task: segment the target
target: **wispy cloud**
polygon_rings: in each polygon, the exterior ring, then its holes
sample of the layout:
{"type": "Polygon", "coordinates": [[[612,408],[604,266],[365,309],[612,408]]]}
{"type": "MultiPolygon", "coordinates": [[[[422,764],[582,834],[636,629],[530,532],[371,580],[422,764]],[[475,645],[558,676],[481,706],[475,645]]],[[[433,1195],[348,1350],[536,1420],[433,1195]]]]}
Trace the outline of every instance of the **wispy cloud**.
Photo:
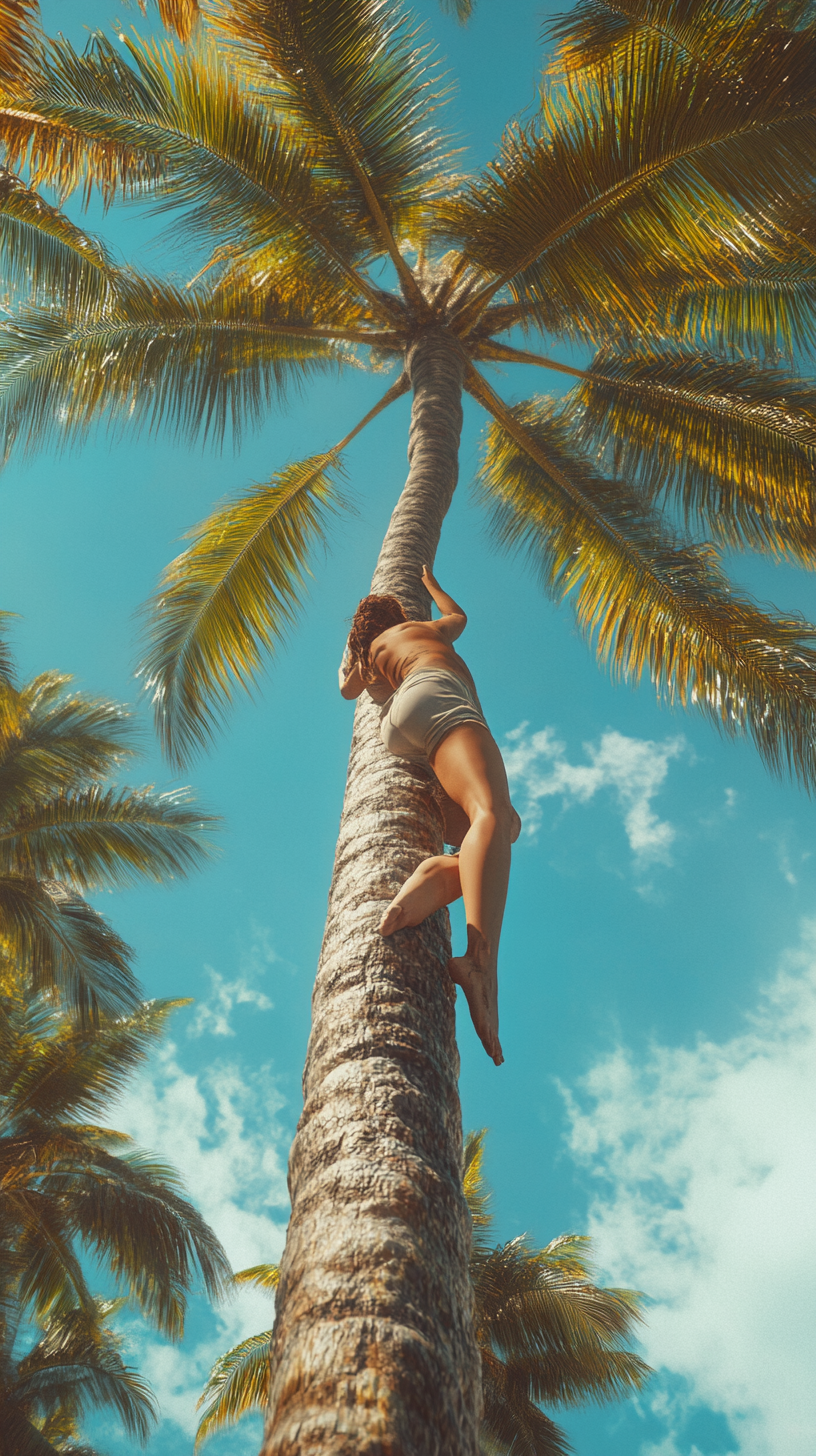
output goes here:
{"type": "Polygon", "coordinates": [[[535,835],[541,826],[544,800],[559,796],[565,807],[586,803],[605,788],[613,791],[637,867],[672,863],[671,851],[677,832],[670,822],[658,818],[651,804],[666,779],[669,763],[687,750],[685,738],[676,736],[660,743],[628,737],[612,729],[603,734],[598,744],[583,745],[589,762],[575,765],[568,760],[566,746],[550,727],[530,733],[525,722],[508,734],[503,752],[509,781],[528,835],[535,835]]]}
{"type": "MultiPolygon", "coordinates": [[[[133,1082],[111,1111],[112,1125],[131,1134],[141,1146],[160,1154],[181,1173],[191,1199],[220,1238],[235,1269],[277,1260],[282,1252],[288,1203],[284,1165],[288,1133],[279,1116],[285,1103],[268,1068],[250,1073],[237,1062],[219,1062],[203,1071],[189,1072],[181,1063],[177,1046],[168,1042],[133,1082]]],[[[275,1308],[268,1295],[248,1288],[215,1312],[201,1302],[196,1310],[195,1335],[176,1348],[134,1323],[127,1329],[135,1361],[156,1392],[163,1422],[171,1422],[189,1436],[197,1426],[196,1402],[216,1356],[240,1340],[271,1326],[275,1308]]],[[[257,1449],[257,1430],[253,1427],[232,1438],[232,1452],[257,1449]]]]}
{"type": "Polygon", "coordinates": [[[569,1143],[573,1155],[590,1169],[599,1186],[591,1211],[590,1228],[603,1267],[614,1280],[641,1288],[654,1298],[643,1340],[649,1362],[681,1378],[681,1394],[658,1393],[656,1411],[669,1426],[663,1445],[644,1447],[642,1456],[691,1456],[683,1431],[690,1409],[704,1405],[728,1418],[738,1456],[812,1456],[816,1429],[816,1386],[812,1378],[812,1312],[816,1299],[816,1159],[813,1154],[813,1128],[816,1121],[816,925],[807,926],[802,948],[789,956],[745,1033],[721,1044],[702,1040],[695,1048],[654,1047],[645,1065],[623,1048],[597,1064],[574,1093],[566,1092],[571,1124],[569,1143]]]}
{"type": "Polygon", "coordinates": [[[240,955],[238,976],[230,981],[208,964],[204,968],[209,977],[211,989],[208,998],[198,1004],[188,1028],[188,1037],[198,1037],[205,1033],[217,1036],[233,1037],[236,1033],[229,1019],[233,1010],[238,1005],[254,1005],[258,1010],[265,1011],[273,1008],[273,1001],[255,984],[271,965],[279,960],[271,942],[270,933],[266,927],[253,925],[250,947],[240,955]]]}

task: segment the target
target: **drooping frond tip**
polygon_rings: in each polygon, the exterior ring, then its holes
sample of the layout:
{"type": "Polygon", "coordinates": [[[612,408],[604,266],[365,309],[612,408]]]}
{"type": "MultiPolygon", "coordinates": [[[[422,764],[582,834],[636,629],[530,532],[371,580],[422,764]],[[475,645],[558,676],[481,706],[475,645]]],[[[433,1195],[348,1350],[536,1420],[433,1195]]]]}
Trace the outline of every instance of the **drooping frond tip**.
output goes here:
{"type": "Polygon", "coordinates": [[[647,673],[661,695],[684,706],[697,706],[729,736],[750,735],[771,770],[792,772],[810,790],[816,789],[816,627],[799,618],[765,613],[726,579],[714,548],[677,538],[635,492],[619,480],[608,480],[576,452],[555,406],[542,399],[508,410],[472,369],[467,386],[498,421],[489,432],[480,485],[501,544],[525,551],[547,590],[558,600],[570,597],[580,628],[615,673],[634,682],[647,673]]]}
{"type": "Polygon", "coordinates": [[[167,568],[157,593],[148,606],[148,649],[139,672],[153,700],[157,729],[165,751],[177,764],[208,744],[239,687],[248,691],[257,680],[263,655],[280,645],[299,613],[311,550],[325,538],[326,516],[340,505],[335,483],[339,464],[336,451],[290,465],[267,482],[223,503],[213,515],[190,533],[193,544],[167,568]]]}

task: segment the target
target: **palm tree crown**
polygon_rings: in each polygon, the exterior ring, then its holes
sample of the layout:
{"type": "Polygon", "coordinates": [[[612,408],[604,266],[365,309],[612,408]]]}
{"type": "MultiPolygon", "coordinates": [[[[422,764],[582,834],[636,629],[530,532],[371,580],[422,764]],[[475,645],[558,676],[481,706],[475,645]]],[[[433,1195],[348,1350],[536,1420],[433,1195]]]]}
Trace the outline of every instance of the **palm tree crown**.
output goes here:
{"type": "MultiPolygon", "coordinates": [[[[497,158],[482,173],[461,177],[438,127],[444,93],[432,55],[407,13],[384,0],[209,0],[191,47],[96,37],[86,53],[30,35],[25,60],[4,80],[0,133],[7,155],[0,233],[6,268],[24,300],[0,338],[0,405],[8,441],[64,440],[103,416],[197,436],[255,423],[288,383],[317,369],[400,359],[423,332],[443,331],[466,359],[465,385],[491,417],[480,484],[501,541],[526,551],[550,593],[571,599],[582,629],[615,671],[634,679],[646,670],[663,696],[701,708],[727,733],[750,732],[767,762],[813,783],[816,669],[811,629],[799,619],[763,612],[726,580],[718,548],[744,545],[809,565],[815,544],[813,395],[784,358],[814,340],[812,222],[803,203],[813,170],[814,28],[803,5],[747,0],[588,1],[560,23],[536,118],[509,126],[497,158]],[[106,198],[145,198],[178,215],[204,266],[186,289],[124,269],[35,189],[46,184],[62,192],[99,187],[106,198]],[[576,377],[565,402],[503,403],[478,365],[529,361],[576,377]],[[583,371],[501,342],[513,328],[581,341],[598,351],[583,371]],[[373,281],[372,264],[388,261],[395,288],[373,281]]],[[[340,497],[339,455],[343,442],[219,507],[168,571],[155,601],[144,668],[166,745],[179,757],[206,741],[238,683],[246,686],[295,613],[305,561],[340,497]]],[[[165,19],[186,33],[196,6],[164,6],[165,19]]],[[[401,375],[371,415],[409,387],[401,375]]]]}

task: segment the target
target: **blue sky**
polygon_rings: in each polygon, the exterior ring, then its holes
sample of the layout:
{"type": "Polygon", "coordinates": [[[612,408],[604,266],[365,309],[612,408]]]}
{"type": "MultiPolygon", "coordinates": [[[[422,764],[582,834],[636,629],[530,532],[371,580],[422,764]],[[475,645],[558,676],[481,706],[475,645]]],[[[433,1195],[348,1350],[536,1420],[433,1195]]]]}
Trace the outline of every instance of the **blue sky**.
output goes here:
{"type": "MultiPolygon", "coordinates": [[[[723,742],[703,720],[657,707],[651,690],[610,684],[578,636],[568,609],[553,609],[520,562],[496,554],[469,491],[483,420],[467,400],[460,486],[445,528],[436,573],[470,613],[461,649],[474,673],[492,729],[504,748],[526,831],[516,847],[500,968],[503,1068],[492,1068],[460,1010],[464,1126],[490,1128],[486,1152],[500,1238],[528,1231],[541,1242],[567,1230],[593,1233],[603,1275],[652,1295],[642,1350],[659,1373],[638,1403],[559,1416],[583,1456],[813,1456],[816,1400],[806,1363],[816,1279],[812,1137],[816,1048],[816,876],[812,803],[793,786],[770,779],[748,744],[723,742]]],[[[118,930],[134,945],[147,994],[196,998],[175,1020],[172,1038],[121,1103],[117,1123],[174,1161],[238,1267],[280,1254],[286,1217],[285,1162],[294,1123],[351,726],[351,708],[336,695],[336,667],[352,610],[367,587],[385,525],[406,471],[408,401],[402,400],[352,444],[345,461],[356,510],[339,520],[328,555],[316,559],[307,611],[254,701],[240,704],[213,753],[178,781],[159,758],[146,713],[141,782],[189,782],[225,820],[218,862],[186,885],[128,892],[103,901],[118,930]]],[[[357,372],[320,382],[233,451],[218,455],[159,439],[96,439],[69,453],[13,460],[0,480],[4,608],[19,613],[13,644],[24,677],[51,667],[73,673],[85,689],[136,702],[137,611],[186,530],[222,495],[337,441],[369,407],[385,383],[357,372]]],[[[421,3],[457,83],[451,118],[473,164],[487,160],[506,119],[534,102],[543,9],[519,0],[482,0],[468,30],[421,3]]],[[[195,1301],[185,1344],[172,1350],[135,1323],[127,1327],[133,1356],[157,1388],[164,1416],[150,1449],[160,1456],[190,1451],[194,1401],[213,1358],[231,1342],[272,1322],[265,1298],[249,1295],[219,1313],[195,1301]]],[[[123,256],[186,280],[190,272],[170,241],[150,245],[163,226],[132,211],[92,220],[123,256]]],[[[733,571],[760,599],[816,617],[816,588],[807,574],[741,557],[733,571]]],[[[141,22],[138,11],[103,0],[50,0],[46,19],[78,41],[84,26],[141,22]]],[[[507,399],[561,388],[560,377],[523,369],[496,378],[507,399]]],[[[238,1453],[258,1449],[252,1423],[210,1449],[238,1453]]],[[[96,1438],[115,1456],[131,1447],[106,1421],[96,1438]]]]}

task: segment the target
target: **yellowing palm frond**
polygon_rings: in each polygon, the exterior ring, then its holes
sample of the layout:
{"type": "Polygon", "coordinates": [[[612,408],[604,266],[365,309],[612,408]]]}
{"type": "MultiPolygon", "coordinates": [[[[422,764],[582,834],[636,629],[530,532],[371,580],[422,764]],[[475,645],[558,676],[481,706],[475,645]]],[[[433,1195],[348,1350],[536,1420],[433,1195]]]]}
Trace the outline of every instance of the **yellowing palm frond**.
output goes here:
{"type": "Polygon", "coordinates": [[[780,6],[774,6],[776,16],[764,0],[682,0],[616,0],[580,0],[569,13],[556,18],[546,29],[557,44],[548,71],[550,75],[572,77],[588,69],[618,64],[631,53],[633,39],[653,40],[699,67],[709,65],[722,75],[726,70],[739,76],[757,41],[781,23],[780,6]]]}
{"type": "Polygon", "coordinates": [[[199,16],[199,5],[198,0],[156,0],[161,20],[167,29],[173,30],[182,41],[187,41],[192,34],[199,16]]]}
{"type": "Polygon", "coordinates": [[[221,1356],[212,1369],[198,1405],[205,1407],[197,1429],[194,1449],[198,1451],[203,1442],[218,1431],[233,1425],[247,1412],[261,1408],[265,1404],[269,1379],[269,1346],[272,1333],[271,1329],[244,1340],[221,1356]]]}
{"type": "MultiPolygon", "coordinates": [[[[78,1151],[91,1156],[99,1149],[133,1149],[130,1137],[83,1124],[83,1119],[101,1114],[106,1104],[116,1098],[135,1069],[143,1063],[165,1033],[171,1013],[192,1003],[186,999],[145,1001],[124,1016],[103,1012],[92,1027],[80,1027],[50,1006],[44,1025],[35,1000],[28,989],[23,1003],[28,1014],[19,1018],[20,1035],[13,1055],[6,1052],[1,1067],[5,1136],[15,1130],[37,1142],[39,1160],[44,1166],[58,1158],[64,1163],[76,1157],[78,1151]]],[[[6,1167],[14,1163],[5,1143],[2,1154],[6,1167]]]]}
{"type": "Polygon", "coordinates": [[[61,212],[12,173],[0,169],[0,255],[5,281],[20,295],[52,301],[59,299],[84,307],[102,304],[109,293],[111,262],[103,246],[74,224],[61,212]]]}
{"type": "Polygon", "coordinates": [[[498,421],[490,430],[481,482],[484,500],[493,506],[496,537],[505,546],[526,552],[547,590],[557,599],[571,598],[579,626],[614,673],[636,681],[647,671],[660,696],[700,709],[728,735],[749,734],[771,770],[792,770],[809,788],[816,783],[816,629],[801,619],[767,614],[735,590],[721,571],[714,548],[676,540],[631,488],[604,478],[574,451],[553,407],[539,400],[508,410],[472,370],[467,386],[498,421]]]}
{"type": "Polygon", "coordinates": [[[288,466],[268,482],[222,504],[210,518],[190,533],[194,543],[167,568],[150,609],[150,645],[140,671],[154,702],[157,729],[167,752],[178,762],[207,743],[238,687],[248,688],[257,678],[263,650],[271,651],[285,636],[297,616],[309,556],[316,543],[324,541],[326,514],[338,507],[336,451],[288,466]]]}
{"type": "Polygon", "coordinates": [[[123,886],[144,877],[155,880],[184,876],[201,865],[212,851],[208,838],[216,819],[196,806],[187,788],[159,794],[146,790],[92,788],[43,800],[20,809],[11,821],[0,827],[0,873],[44,880],[59,879],[71,886],[94,888],[123,886]]]}
{"type": "Polygon", "coordinates": [[[395,239],[414,236],[430,200],[451,184],[435,123],[441,97],[437,71],[412,22],[385,0],[232,0],[214,5],[212,22],[217,35],[231,46],[233,65],[240,68],[278,116],[317,147],[321,169],[343,198],[348,198],[375,254],[388,250],[405,288],[416,301],[417,291],[395,245],[395,239]]]}
{"type": "Polygon", "coordinates": [[[705,531],[729,545],[759,549],[816,567],[816,392],[811,382],[747,360],[731,360],[666,345],[651,352],[603,352],[573,394],[580,423],[578,438],[590,452],[607,451],[613,471],[643,488],[649,496],[678,496],[689,520],[702,519],[705,531]]]}
{"type": "Polygon", "coordinates": [[[273,301],[256,305],[217,293],[181,290],[143,278],[119,274],[115,295],[104,309],[89,311],[28,310],[0,327],[0,426],[7,443],[16,438],[30,448],[70,442],[100,419],[112,425],[124,421],[153,430],[162,425],[187,438],[214,435],[218,440],[229,426],[239,438],[243,425],[256,424],[272,401],[284,395],[287,380],[342,360],[344,354],[331,339],[305,336],[308,332],[279,319],[273,301]]]}
{"type": "Polygon", "coordinates": [[[278,1265],[270,1264],[260,1264],[236,1272],[232,1281],[237,1285],[252,1284],[256,1287],[272,1292],[278,1288],[280,1280],[280,1269],[278,1265]]]}
{"type": "Polygon", "coordinates": [[[29,64],[38,38],[39,0],[0,0],[0,84],[8,84],[16,80],[29,64]]]}
{"type": "Polygon", "coordinates": [[[641,328],[655,317],[649,303],[650,290],[696,284],[702,276],[722,284],[739,281],[750,246],[746,220],[761,214],[769,224],[811,185],[816,131],[816,71],[810,34],[796,33],[784,48],[774,38],[759,40],[741,79],[691,65],[686,58],[665,53],[658,41],[644,41],[613,74],[596,73],[547,92],[541,122],[508,131],[499,157],[464,196],[440,207],[448,232],[462,242],[469,260],[497,279],[481,296],[480,304],[505,283],[517,301],[548,327],[554,300],[562,308],[566,329],[571,315],[596,337],[629,310],[632,328],[641,328]]]}
{"type": "Polygon", "coordinates": [[[786,265],[771,262],[754,270],[744,282],[725,287],[703,283],[667,298],[660,332],[669,337],[677,335],[699,340],[705,345],[750,353],[787,354],[816,353],[816,250],[786,265]]]}
{"type": "Polygon", "coordinates": [[[71,676],[51,672],[42,674],[20,688],[6,690],[3,722],[0,726],[0,820],[7,819],[20,806],[54,794],[83,787],[106,777],[134,755],[136,738],[132,714],[118,704],[73,690],[71,676]]]}

